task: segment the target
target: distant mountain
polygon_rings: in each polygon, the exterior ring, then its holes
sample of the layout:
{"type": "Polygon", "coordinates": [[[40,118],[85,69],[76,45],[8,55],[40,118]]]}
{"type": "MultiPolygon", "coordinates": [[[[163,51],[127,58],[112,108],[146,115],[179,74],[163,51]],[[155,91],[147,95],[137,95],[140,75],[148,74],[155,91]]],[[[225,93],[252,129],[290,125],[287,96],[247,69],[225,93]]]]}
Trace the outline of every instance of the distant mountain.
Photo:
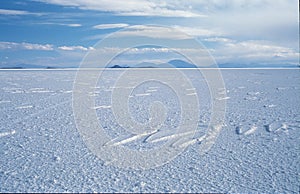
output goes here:
{"type": "Polygon", "coordinates": [[[115,65],[109,68],[197,68],[197,66],[195,65],[182,60],[176,59],[174,60],[170,60],[169,62],[165,63],[159,63],[159,64],[148,62],[142,62],[135,65],[130,66],[124,65],[115,65]]]}
{"type": "Polygon", "coordinates": [[[138,63],[140,64],[130,66],[126,65],[114,65],[108,68],[156,68],[157,66],[157,64],[148,62],[141,62],[143,63],[138,63]]]}
{"type": "Polygon", "coordinates": [[[160,64],[157,64],[149,62],[144,62],[137,64],[131,67],[134,68],[156,68],[160,67],[160,64]]]}
{"type": "Polygon", "coordinates": [[[176,59],[174,60],[172,60],[168,62],[170,64],[177,68],[197,68],[197,66],[195,65],[182,60],[176,59]]]}
{"type": "Polygon", "coordinates": [[[4,66],[0,66],[0,69],[36,69],[34,68],[39,69],[54,69],[57,67],[45,66],[38,65],[26,64],[17,64],[19,65],[4,66]]]}
{"type": "Polygon", "coordinates": [[[182,60],[176,59],[175,60],[171,60],[166,63],[155,64],[155,63],[144,62],[137,65],[134,67],[138,67],[141,68],[139,67],[152,68],[196,68],[197,66],[195,65],[182,60]]]}
{"type": "Polygon", "coordinates": [[[115,66],[109,67],[112,68],[130,68],[127,66],[113,65],[115,66]]]}

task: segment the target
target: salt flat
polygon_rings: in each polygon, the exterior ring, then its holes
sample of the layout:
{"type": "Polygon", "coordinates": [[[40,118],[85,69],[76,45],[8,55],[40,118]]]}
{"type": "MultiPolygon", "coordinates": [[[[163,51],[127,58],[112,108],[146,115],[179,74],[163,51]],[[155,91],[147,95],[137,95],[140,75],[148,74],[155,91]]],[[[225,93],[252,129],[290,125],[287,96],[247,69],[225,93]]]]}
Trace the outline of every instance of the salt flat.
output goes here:
{"type": "Polygon", "coordinates": [[[78,83],[94,89],[87,95],[95,98],[95,104],[88,109],[96,112],[99,122],[111,138],[107,145],[112,146],[124,146],[131,149],[142,150],[150,150],[176,138],[180,138],[194,133],[193,138],[182,142],[177,142],[176,146],[188,146],[182,153],[168,163],[154,168],[139,170],[116,167],[96,156],[90,151],[76,126],[73,109],[73,85],[75,81],[76,71],[68,70],[54,71],[56,70],[38,71],[32,70],[0,71],[0,162],[0,192],[7,192],[108,192],[237,192],[298,193],[300,186],[299,180],[300,170],[299,166],[300,154],[299,146],[300,140],[300,69],[221,69],[226,88],[217,88],[218,92],[227,95],[214,101],[227,101],[224,124],[212,148],[204,155],[199,154],[199,146],[204,141],[212,112],[211,107],[210,89],[205,80],[194,69],[182,70],[191,80],[193,86],[185,89],[186,97],[198,96],[200,111],[198,127],[195,132],[175,133],[173,129],[180,125],[180,117],[181,109],[177,94],[168,86],[155,82],[144,83],[135,88],[128,98],[130,114],[137,122],[149,122],[149,104],[153,101],[159,101],[167,108],[166,115],[154,117],[165,119],[161,128],[137,135],[127,132],[113,117],[111,93],[116,88],[113,84],[120,71],[108,71],[98,81],[96,87],[85,83],[78,83]]]}

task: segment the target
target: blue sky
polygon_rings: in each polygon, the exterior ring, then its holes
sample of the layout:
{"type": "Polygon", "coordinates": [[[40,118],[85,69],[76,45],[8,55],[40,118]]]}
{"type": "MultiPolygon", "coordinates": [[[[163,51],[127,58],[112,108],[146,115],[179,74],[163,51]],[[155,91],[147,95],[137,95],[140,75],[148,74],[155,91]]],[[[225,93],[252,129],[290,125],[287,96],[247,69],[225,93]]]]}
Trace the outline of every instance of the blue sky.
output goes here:
{"type": "MultiPolygon", "coordinates": [[[[260,66],[278,66],[283,67],[299,65],[299,21],[298,0],[192,0],[182,1],[178,0],[166,1],[156,0],[152,1],[148,0],[34,0],[2,0],[0,6],[0,60],[0,66],[10,66],[23,63],[29,64],[64,67],[73,66],[78,66],[86,53],[90,51],[97,42],[109,34],[131,25],[160,25],[173,27],[194,37],[206,46],[219,65],[230,64],[243,67],[260,66]]],[[[164,62],[164,57],[155,59],[164,62]]],[[[134,61],[138,63],[142,61],[134,61]]]]}

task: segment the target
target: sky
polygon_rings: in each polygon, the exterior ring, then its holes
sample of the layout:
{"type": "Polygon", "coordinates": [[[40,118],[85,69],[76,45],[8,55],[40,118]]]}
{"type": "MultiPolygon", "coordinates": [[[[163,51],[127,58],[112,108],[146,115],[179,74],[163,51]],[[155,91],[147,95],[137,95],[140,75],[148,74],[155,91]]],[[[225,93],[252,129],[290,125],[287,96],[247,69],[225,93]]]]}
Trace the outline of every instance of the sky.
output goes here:
{"type": "MultiPolygon", "coordinates": [[[[185,1],[177,0],[93,0],[0,0],[0,67],[8,67],[20,64],[28,64],[61,67],[78,67],[85,55],[95,49],[95,44],[104,39],[110,34],[136,25],[143,30],[147,29],[146,25],[154,25],[170,27],[185,33],[191,36],[205,46],[220,67],[296,67],[299,63],[299,0],[189,0],[185,1]]],[[[166,55],[165,49],[161,48],[148,49],[142,48],[137,48],[135,53],[142,53],[154,62],[158,63],[177,58],[177,55],[166,55]]],[[[118,63],[143,63],[143,57],[132,57],[132,52],[119,58],[118,63]]],[[[110,52],[111,48],[104,49],[103,53],[110,52]]],[[[150,31],[149,36],[155,34],[160,32],[150,31]]],[[[122,49],[115,45],[116,49],[122,49]]]]}

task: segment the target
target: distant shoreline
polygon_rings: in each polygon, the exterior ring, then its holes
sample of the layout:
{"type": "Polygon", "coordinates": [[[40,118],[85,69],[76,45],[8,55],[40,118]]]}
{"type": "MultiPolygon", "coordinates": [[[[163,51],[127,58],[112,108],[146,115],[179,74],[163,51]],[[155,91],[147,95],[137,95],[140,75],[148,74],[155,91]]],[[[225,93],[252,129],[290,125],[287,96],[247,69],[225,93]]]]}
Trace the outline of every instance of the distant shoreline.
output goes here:
{"type": "Polygon", "coordinates": [[[125,70],[125,71],[130,69],[135,70],[154,70],[152,69],[159,70],[170,70],[174,69],[181,70],[193,70],[199,69],[199,70],[203,69],[208,70],[215,70],[217,69],[228,70],[226,69],[231,70],[237,69],[244,70],[242,69],[249,70],[253,70],[257,69],[266,70],[271,70],[290,69],[295,69],[300,70],[300,68],[298,67],[255,67],[251,68],[247,67],[243,68],[244,67],[234,68],[221,67],[219,68],[202,68],[198,67],[200,68],[51,68],[47,69],[37,68],[10,68],[12,69],[6,68],[0,68],[0,71],[65,71],[63,70],[69,71],[88,70],[103,70],[116,71],[125,70]]]}

